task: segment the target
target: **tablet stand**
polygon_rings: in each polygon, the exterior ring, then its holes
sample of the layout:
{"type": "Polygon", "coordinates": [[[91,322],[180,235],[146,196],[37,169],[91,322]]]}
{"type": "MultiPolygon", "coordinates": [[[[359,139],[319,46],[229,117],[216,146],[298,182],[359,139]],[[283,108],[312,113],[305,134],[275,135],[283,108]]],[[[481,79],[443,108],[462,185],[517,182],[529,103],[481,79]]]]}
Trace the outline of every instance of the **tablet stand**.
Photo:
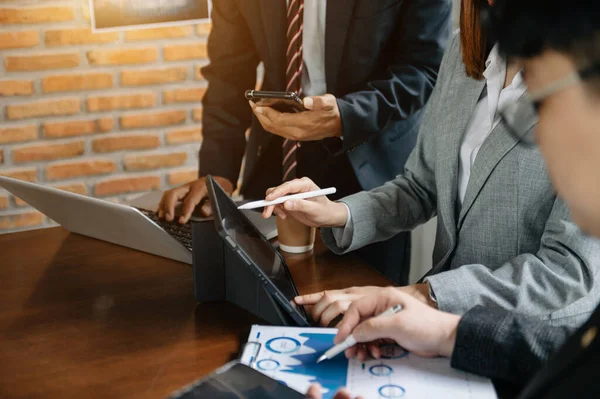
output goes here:
{"type": "Polygon", "coordinates": [[[234,304],[244,309],[258,317],[272,324],[277,325],[293,326],[297,325],[294,321],[275,301],[252,271],[224,241],[215,229],[213,221],[192,222],[193,271],[194,291],[196,300],[201,303],[220,301],[226,301],[234,304]]]}

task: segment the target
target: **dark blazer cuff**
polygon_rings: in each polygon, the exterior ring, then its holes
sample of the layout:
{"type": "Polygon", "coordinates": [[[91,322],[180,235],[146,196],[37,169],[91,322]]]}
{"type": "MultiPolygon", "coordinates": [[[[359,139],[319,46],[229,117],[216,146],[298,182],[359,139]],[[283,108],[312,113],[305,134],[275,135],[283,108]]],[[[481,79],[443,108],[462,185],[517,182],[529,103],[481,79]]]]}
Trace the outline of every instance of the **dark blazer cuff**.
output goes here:
{"type": "Polygon", "coordinates": [[[511,364],[510,359],[514,354],[510,353],[510,343],[496,339],[507,336],[501,332],[505,319],[509,312],[501,309],[493,309],[477,306],[463,315],[457,329],[456,341],[451,361],[451,367],[491,378],[502,378],[510,375],[511,364]]]}
{"type": "MultiPolygon", "coordinates": [[[[338,155],[352,150],[364,143],[370,137],[369,130],[365,125],[365,121],[368,117],[364,115],[361,116],[348,101],[338,98],[336,101],[339,109],[342,127],[342,146],[335,155],[338,155]],[[361,135],[357,135],[356,131],[361,133],[361,135]]],[[[376,113],[375,109],[372,113],[376,113]]]]}

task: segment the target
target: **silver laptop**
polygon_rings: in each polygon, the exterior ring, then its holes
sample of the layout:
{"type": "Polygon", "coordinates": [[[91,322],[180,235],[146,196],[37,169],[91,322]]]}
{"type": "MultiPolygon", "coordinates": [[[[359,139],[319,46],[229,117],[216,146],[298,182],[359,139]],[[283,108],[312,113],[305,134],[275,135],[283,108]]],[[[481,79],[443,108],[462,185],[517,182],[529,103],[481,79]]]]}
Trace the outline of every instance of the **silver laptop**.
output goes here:
{"type": "MultiPolygon", "coordinates": [[[[138,250],[190,264],[192,263],[192,248],[191,223],[181,225],[175,222],[167,222],[156,217],[155,212],[161,193],[155,192],[139,197],[129,205],[121,204],[43,186],[6,177],[0,176],[0,186],[29,204],[71,232],[80,234],[138,250]]],[[[263,235],[269,239],[276,236],[275,220],[264,220],[257,211],[244,211],[250,220],[257,226],[263,235]]],[[[194,221],[208,220],[208,218],[192,217],[194,221]]]]}

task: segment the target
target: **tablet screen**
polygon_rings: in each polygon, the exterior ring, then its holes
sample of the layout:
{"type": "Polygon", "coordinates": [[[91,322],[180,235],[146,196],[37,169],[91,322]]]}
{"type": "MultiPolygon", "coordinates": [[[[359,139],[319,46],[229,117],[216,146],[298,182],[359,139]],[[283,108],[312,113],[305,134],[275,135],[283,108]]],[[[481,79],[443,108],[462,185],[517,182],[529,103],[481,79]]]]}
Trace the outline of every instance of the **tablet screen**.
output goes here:
{"type": "Polygon", "coordinates": [[[264,240],[255,226],[250,223],[238,209],[234,202],[215,184],[215,194],[217,197],[218,207],[221,219],[221,224],[226,233],[271,280],[281,292],[302,315],[304,315],[303,309],[296,307],[293,301],[297,293],[287,269],[280,256],[268,241],[264,240]]]}
{"type": "Polygon", "coordinates": [[[171,396],[170,399],[193,399],[197,398],[224,399],[237,399],[241,398],[250,399],[279,399],[283,398],[290,399],[299,398],[304,398],[304,396],[281,383],[247,366],[241,364],[237,364],[224,371],[215,373],[206,379],[192,386],[186,387],[183,392],[171,396]]]}

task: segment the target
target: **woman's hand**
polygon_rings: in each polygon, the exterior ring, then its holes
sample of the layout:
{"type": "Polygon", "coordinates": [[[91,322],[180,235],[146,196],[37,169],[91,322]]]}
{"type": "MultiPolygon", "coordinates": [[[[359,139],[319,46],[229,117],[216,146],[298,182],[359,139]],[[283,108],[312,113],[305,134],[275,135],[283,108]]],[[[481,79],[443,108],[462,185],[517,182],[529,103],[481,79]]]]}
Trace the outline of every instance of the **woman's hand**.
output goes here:
{"type": "MultiPolygon", "coordinates": [[[[359,344],[345,351],[348,358],[357,357],[363,361],[366,357],[363,343],[370,343],[383,339],[391,339],[402,347],[420,356],[429,357],[441,356],[450,357],[453,351],[460,317],[455,315],[436,310],[422,303],[411,295],[394,288],[384,288],[372,295],[366,296],[354,302],[350,305],[338,327],[338,333],[335,339],[335,344],[343,342],[351,333],[359,344]],[[381,318],[375,317],[389,308],[400,304],[403,309],[391,317],[381,318]]],[[[368,345],[373,357],[379,357],[377,351],[373,352],[373,345],[368,345]]]]}
{"type": "MultiPolygon", "coordinates": [[[[290,200],[278,205],[266,207],[263,211],[263,217],[268,218],[274,213],[283,219],[290,216],[304,224],[313,227],[342,227],[346,224],[348,216],[347,208],[344,204],[331,201],[325,196],[321,196],[304,200],[290,200]]],[[[308,178],[304,178],[288,181],[277,187],[268,189],[266,193],[266,200],[271,201],[286,195],[301,193],[310,191],[319,190],[318,186],[308,178]]]]}
{"type": "Polygon", "coordinates": [[[313,321],[323,326],[328,326],[337,317],[345,313],[351,303],[367,295],[374,294],[383,289],[380,287],[369,286],[367,287],[353,287],[340,290],[333,290],[320,292],[296,297],[294,300],[296,304],[304,306],[307,311],[310,315],[313,321]]]}

